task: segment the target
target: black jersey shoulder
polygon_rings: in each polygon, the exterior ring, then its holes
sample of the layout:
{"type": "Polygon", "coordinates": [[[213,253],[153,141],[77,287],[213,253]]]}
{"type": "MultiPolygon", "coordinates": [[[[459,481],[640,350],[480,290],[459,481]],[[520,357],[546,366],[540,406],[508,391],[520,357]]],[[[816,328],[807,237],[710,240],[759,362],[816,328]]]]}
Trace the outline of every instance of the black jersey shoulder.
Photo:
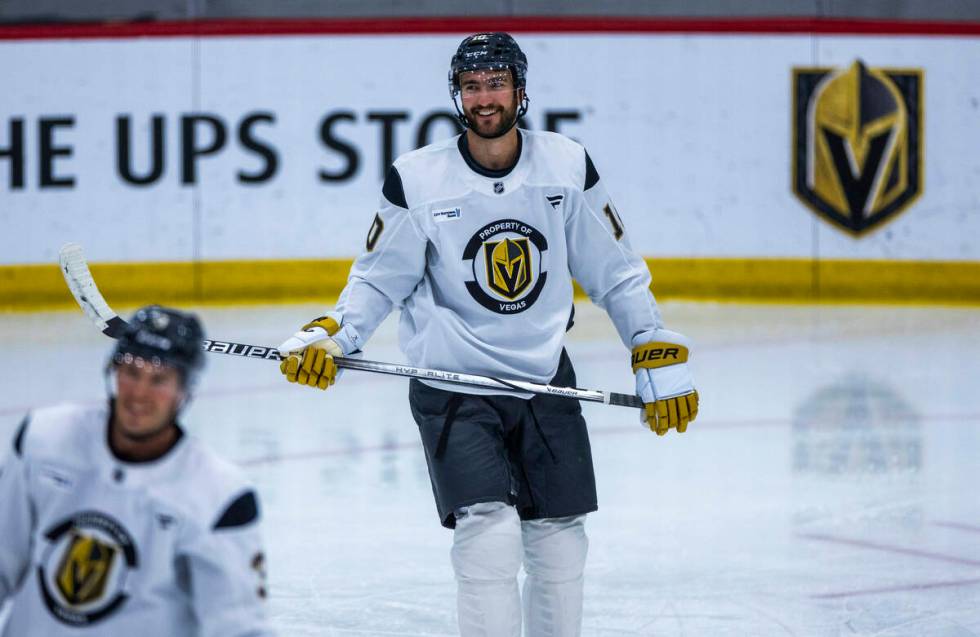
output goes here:
{"type": "Polygon", "coordinates": [[[392,204],[402,208],[408,209],[401,176],[395,167],[391,166],[387,174],[383,185],[382,192],[383,196],[392,204]]]}
{"type": "Polygon", "coordinates": [[[599,175],[587,151],[585,152],[586,172],[584,190],[587,191],[593,187],[599,180],[599,175]]]}
{"type": "Polygon", "coordinates": [[[26,414],[18,428],[13,441],[13,446],[15,454],[20,458],[23,454],[23,445],[26,432],[30,419],[30,414],[26,414]]]}
{"type": "Polygon", "coordinates": [[[258,502],[255,492],[252,490],[248,490],[233,501],[229,505],[222,514],[214,525],[213,530],[241,527],[249,524],[258,519],[259,515],[258,502]]]}

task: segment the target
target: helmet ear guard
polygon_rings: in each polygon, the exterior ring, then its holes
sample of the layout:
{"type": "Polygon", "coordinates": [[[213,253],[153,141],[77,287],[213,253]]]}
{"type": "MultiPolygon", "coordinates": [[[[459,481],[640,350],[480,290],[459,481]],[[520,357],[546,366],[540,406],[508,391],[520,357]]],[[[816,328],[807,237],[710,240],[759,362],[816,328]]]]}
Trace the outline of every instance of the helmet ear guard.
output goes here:
{"type": "Polygon", "coordinates": [[[513,37],[506,33],[496,32],[492,33],[480,33],[469,36],[461,42],[451,60],[448,80],[450,96],[456,110],[459,121],[466,128],[471,128],[457,99],[460,93],[459,75],[463,72],[481,70],[510,70],[516,90],[522,91],[521,102],[512,128],[527,111],[530,101],[526,92],[527,58],[513,37]]]}

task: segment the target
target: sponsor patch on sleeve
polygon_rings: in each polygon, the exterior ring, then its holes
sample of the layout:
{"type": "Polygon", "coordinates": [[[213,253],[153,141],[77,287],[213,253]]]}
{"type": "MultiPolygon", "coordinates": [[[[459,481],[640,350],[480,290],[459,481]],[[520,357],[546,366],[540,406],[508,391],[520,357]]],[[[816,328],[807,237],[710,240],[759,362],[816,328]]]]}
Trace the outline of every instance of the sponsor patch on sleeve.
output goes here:
{"type": "Polygon", "coordinates": [[[461,209],[457,206],[456,208],[445,210],[433,211],[433,219],[437,222],[442,222],[459,219],[461,216],[461,209]]]}

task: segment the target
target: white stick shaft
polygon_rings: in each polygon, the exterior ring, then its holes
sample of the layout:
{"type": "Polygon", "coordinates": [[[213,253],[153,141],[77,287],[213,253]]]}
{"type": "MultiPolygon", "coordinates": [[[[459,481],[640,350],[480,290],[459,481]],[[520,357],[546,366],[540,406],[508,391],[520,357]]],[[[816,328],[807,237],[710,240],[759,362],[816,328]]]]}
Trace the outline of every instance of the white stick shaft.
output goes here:
{"type": "Polygon", "coordinates": [[[445,371],[350,358],[335,358],[338,367],[420,379],[440,381],[483,388],[553,395],[593,402],[607,403],[608,399],[603,392],[566,387],[559,387],[526,381],[497,379],[492,377],[445,371]]]}

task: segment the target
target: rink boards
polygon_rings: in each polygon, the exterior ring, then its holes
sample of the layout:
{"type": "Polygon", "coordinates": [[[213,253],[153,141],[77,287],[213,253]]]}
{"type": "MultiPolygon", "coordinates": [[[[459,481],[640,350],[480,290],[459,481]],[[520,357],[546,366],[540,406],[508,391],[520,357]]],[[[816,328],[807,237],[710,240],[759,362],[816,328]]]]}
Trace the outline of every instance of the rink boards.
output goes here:
{"type": "MultiPolygon", "coordinates": [[[[393,156],[456,133],[446,82],[448,59],[460,38],[476,24],[458,23],[460,32],[374,33],[323,21],[301,29],[244,27],[195,31],[192,25],[123,30],[104,27],[31,33],[0,29],[0,58],[8,97],[0,106],[0,307],[38,307],[66,303],[54,264],[56,251],[67,240],[83,244],[106,293],[141,300],[253,301],[329,297],[342,287],[351,260],[363,247],[385,171],[393,156]]],[[[847,34],[815,21],[811,32],[774,26],[743,31],[673,29],[662,20],[631,33],[572,32],[540,20],[538,31],[517,35],[530,60],[528,128],[557,130],[585,144],[610,192],[635,249],[649,258],[658,294],[671,297],[980,302],[980,126],[980,28],[889,30],[856,22],[847,34]],[[874,102],[884,105],[871,117],[861,107],[874,102]]]]}

